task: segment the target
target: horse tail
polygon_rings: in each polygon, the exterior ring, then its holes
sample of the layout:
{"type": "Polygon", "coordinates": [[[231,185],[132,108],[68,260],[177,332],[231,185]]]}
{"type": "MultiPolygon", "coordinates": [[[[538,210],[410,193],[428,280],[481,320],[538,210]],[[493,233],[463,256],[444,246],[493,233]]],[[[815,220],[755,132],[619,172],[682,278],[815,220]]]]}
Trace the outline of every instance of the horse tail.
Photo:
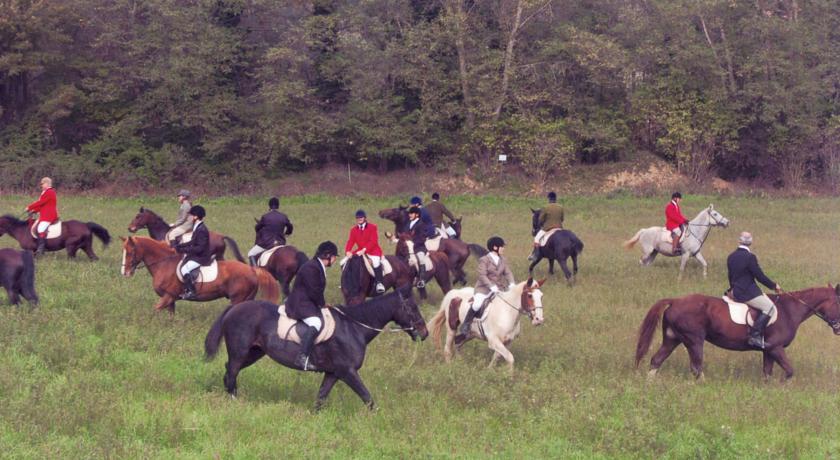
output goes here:
{"type": "Polygon", "coordinates": [[[662,299],[653,305],[647,314],[640,327],[638,340],[636,349],[635,364],[637,368],[641,360],[647,352],[651,343],[653,334],[659,324],[663,311],[672,304],[673,299],[662,299]]]}
{"type": "Polygon", "coordinates": [[[92,222],[87,222],[86,225],[93,234],[100,239],[105,247],[109,245],[111,238],[109,232],[103,227],[96,223],[92,222]]]}
{"type": "Polygon", "coordinates": [[[639,240],[644,230],[645,229],[640,229],[634,236],[634,237],[629,240],[628,240],[623,243],[623,247],[628,250],[630,250],[639,240]]]}
{"type": "Polygon", "coordinates": [[[433,316],[428,324],[429,328],[429,332],[432,338],[433,343],[438,350],[442,349],[441,340],[443,326],[446,321],[446,305],[444,304],[440,310],[433,316]]]}
{"type": "Polygon", "coordinates": [[[31,304],[36,305],[39,303],[39,299],[35,290],[35,265],[33,255],[31,251],[22,251],[23,271],[20,281],[20,286],[23,297],[27,299],[31,304]]]}
{"type": "Polygon", "coordinates": [[[279,284],[268,271],[260,268],[255,268],[258,284],[257,300],[264,300],[276,304],[278,304],[280,300],[279,284]]]}
{"type": "Polygon", "coordinates": [[[470,252],[471,252],[478,258],[483,257],[484,255],[488,254],[488,250],[483,247],[483,246],[473,243],[469,243],[468,245],[470,252]]]}
{"type": "Polygon", "coordinates": [[[223,334],[223,326],[222,328],[223,321],[227,313],[232,309],[234,305],[229,305],[220,315],[213,324],[207,334],[205,341],[205,359],[209,361],[213,359],[217,353],[223,334]]]}
{"type": "Polygon", "coordinates": [[[582,252],[584,248],[584,243],[574,234],[572,234],[572,238],[573,248],[576,254],[580,255],[582,252]]]}
{"type": "Polygon", "coordinates": [[[222,236],[224,241],[232,250],[236,258],[239,262],[246,263],[246,262],[241,253],[236,242],[231,238],[227,236],[222,236]]]}

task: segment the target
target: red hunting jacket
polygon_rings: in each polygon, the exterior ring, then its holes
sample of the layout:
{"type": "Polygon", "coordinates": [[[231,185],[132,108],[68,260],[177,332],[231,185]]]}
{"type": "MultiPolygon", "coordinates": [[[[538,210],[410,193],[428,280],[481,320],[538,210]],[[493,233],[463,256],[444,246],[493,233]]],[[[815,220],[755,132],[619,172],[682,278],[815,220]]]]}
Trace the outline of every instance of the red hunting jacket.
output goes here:
{"type": "Polygon", "coordinates": [[[357,250],[366,249],[365,253],[372,256],[382,256],[383,252],[378,241],[378,230],[376,225],[370,222],[367,222],[364,230],[361,230],[358,225],[354,225],[350,232],[349,238],[345,247],[345,252],[357,252],[353,250],[354,246],[358,246],[357,250]]]}
{"type": "Polygon", "coordinates": [[[39,199],[27,206],[27,210],[31,212],[39,212],[39,221],[44,222],[56,222],[59,218],[57,211],[57,196],[55,190],[52,188],[48,188],[42,192],[39,199]]]}
{"type": "Polygon", "coordinates": [[[683,216],[679,207],[674,201],[670,201],[665,210],[666,218],[666,229],[670,231],[674,229],[679,227],[680,225],[687,224],[688,220],[683,216]]]}

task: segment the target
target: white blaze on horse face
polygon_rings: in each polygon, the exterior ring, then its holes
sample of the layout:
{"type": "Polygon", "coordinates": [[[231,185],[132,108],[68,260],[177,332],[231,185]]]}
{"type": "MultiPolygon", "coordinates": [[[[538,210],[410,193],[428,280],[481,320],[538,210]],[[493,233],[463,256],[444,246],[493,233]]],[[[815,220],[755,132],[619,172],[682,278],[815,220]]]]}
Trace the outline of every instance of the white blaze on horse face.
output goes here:
{"type": "Polygon", "coordinates": [[[543,292],[538,288],[531,292],[531,296],[534,304],[534,310],[533,314],[532,325],[537,326],[541,325],[544,321],[544,315],[542,301],[543,292]]]}
{"type": "Polygon", "coordinates": [[[124,276],[129,276],[127,275],[126,266],[126,250],[124,249],[123,248],[122,257],[121,274],[124,276]]]}

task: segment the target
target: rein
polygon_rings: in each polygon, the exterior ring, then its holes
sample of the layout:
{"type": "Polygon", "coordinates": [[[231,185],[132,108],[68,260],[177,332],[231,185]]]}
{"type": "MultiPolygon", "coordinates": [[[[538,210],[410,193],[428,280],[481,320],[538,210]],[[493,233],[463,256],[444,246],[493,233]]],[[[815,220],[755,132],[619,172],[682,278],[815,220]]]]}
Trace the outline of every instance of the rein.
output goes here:
{"type": "MultiPolygon", "coordinates": [[[[511,308],[517,311],[521,315],[526,316],[530,319],[533,319],[533,313],[530,311],[520,307],[515,306],[506,300],[502,297],[493,294],[493,298],[497,298],[503,302],[511,308]]],[[[542,307],[535,307],[535,310],[544,308],[542,307]]]]}
{"type": "Polygon", "coordinates": [[[806,307],[814,314],[825,322],[834,330],[840,329],[840,319],[836,320],[829,320],[820,312],[816,308],[805,302],[798,297],[791,293],[780,289],[781,295],[787,295],[806,307]]]}
{"type": "Polygon", "coordinates": [[[692,253],[692,257],[699,253],[706,241],[709,235],[710,231],[707,231],[702,240],[691,230],[691,226],[706,227],[710,228],[720,224],[720,221],[713,218],[711,214],[707,210],[707,214],[714,222],[714,224],[710,224],[692,223],[690,220],[687,225],[687,232],[701,243],[697,250],[692,253]]]}
{"type": "MultiPolygon", "coordinates": [[[[336,311],[346,318],[350,321],[358,325],[370,330],[378,332],[396,332],[413,331],[417,328],[413,325],[407,328],[376,328],[363,323],[351,317],[339,307],[333,306],[332,309],[336,311]]],[[[401,307],[405,307],[405,300],[400,292],[398,291],[401,303],[401,307]]]]}

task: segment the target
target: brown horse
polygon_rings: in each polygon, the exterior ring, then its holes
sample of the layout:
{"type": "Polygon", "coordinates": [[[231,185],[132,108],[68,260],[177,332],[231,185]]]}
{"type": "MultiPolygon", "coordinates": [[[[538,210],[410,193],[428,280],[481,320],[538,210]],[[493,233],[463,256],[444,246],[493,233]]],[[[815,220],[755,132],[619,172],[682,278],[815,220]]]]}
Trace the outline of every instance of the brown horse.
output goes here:
{"type": "MultiPolygon", "coordinates": [[[[367,270],[362,256],[351,256],[342,267],[341,282],[341,291],[347,305],[356,305],[364,302],[366,298],[375,296],[374,285],[374,279],[367,270]]],[[[382,277],[386,289],[396,289],[411,283],[415,272],[402,260],[395,256],[385,256],[392,268],[392,272],[382,277]]]]}
{"type": "MultiPolygon", "coordinates": [[[[124,277],[132,276],[140,264],[145,265],[151,274],[155,291],[161,298],[155,306],[157,310],[166,308],[173,314],[175,310],[175,304],[183,290],[184,286],[177,278],[176,269],[182,257],[165,243],[144,237],[123,238],[123,259],[121,270],[124,277]]],[[[235,261],[218,261],[218,275],[215,281],[196,283],[197,301],[208,301],[223,297],[230,299],[232,304],[254,299],[259,295],[258,300],[264,300],[278,304],[280,295],[277,283],[269,273],[262,269],[250,267],[246,264],[235,261]]]]}
{"type": "MultiPolygon", "coordinates": [[[[428,255],[434,265],[434,269],[429,271],[427,270],[423,280],[425,284],[434,277],[444,294],[448,293],[452,288],[452,284],[449,275],[450,270],[448,257],[443,252],[437,251],[429,251],[428,255]]],[[[410,265],[409,259],[415,257],[409,248],[407,242],[411,241],[411,236],[406,233],[400,233],[397,238],[396,251],[396,256],[405,264],[410,267],[412,279],[418,276],[417,270],[410,265]]],[[[427,295],[425,287],[417,289],[422,299],[427,299],[427,295]]]]}
{"type": "Polygon", "coordinates": [[[280,248],[273,252],[269,258],[265,266],[261,266],[270,273],[282,286],[283,294],[287,296],[289,295],[290,284],[299,269],[304,263],[308,261],[308,257],[294,246],[289,245],[280,248]]]}
{"type": "MultiPolygon", "coordinates": [[[[155,213],[147,208],[141,207],[138,213],[131,222],[128,227],[128,232],[135,233],[141,229],[146,228],[151,238],[157,241],[163,241],[170,229],[169,225],[165,220],[155,213]]],[[[226,247],[226,242],[229,243],[233,241],[230,237],[225,236],[216,232],[210,231],[210,241],[211,251],[217,260],[223,260],[226,247]]],[[[241,254],[236,259],[242,260],[241,254]]]]}
{"type": "MultiPolygon", "coordinates": [[[[466,274],[463,268],[469,256],[471,251],[478,257],[485,255],[487,252],[482,246],[475,244],[469,244],[459,239],[447,238],[443,238],[440,242],[439,251],[447,255],[454,279],[454,283],[467,284],[466,274]]],[[[401,231],[409,221],[407,211],[408,207],[400,206],[396,208],[384,209],[378,212],[380,217],[392,221],[395,225],[395,234],[401,231]]],[[[457,221],[459,236],[461,226],[460,219],[457,221]]]]}
{"type": "MultiPolygon", "coordinates": [[[[77,252],[80,248],[86,253],[90,260],[99,260],[93,250],[93,236],[98,237],[106,248],[110,242],[111,238],[107,230],[101,226],[93,222],[84,223],[76,220],[62,221],[61,237],[46,239],[45,251],[58,251],[65,248],[69,257],[75,258],[77,252]]],[[[7,233],[18,241],[22,249],[33,251],[37,248],[37,241],[30,233],[31,222],[23,221],[9,214],[0,217],[0,236],[7,233]]]]}
{"type": "Polygon", "coordinates": [[[35,288],[35,267],[33,255],[31,251],[21,251],[9,248],[4,248],[0,250],[0,284],[6,289],[9,301],[13,305],[19,305],[21,296],[25,298],[32,306],[38,305],[39,301],[35,288]]]}
{"type": "MultiPolygon", "coordinates": [[[[699,294],[672,299],[662,299],[651,307],[640,328],[636,352],[636,366],[649,350],[654,332],[662,316],[663,343],[651,360],[649,377],[653,377],[663,363],[677,346],[684,344],[688,350],[692,371],[699,380],[703,375],[703,346],[705,341],[726,349],[737,351],[749,351],[755,349],[748,345],[748,326],[734,323],[731,319],[728,306],[722,299],[699,294]]],[[[771,376],[774,363],[778,363],[786,373],[781,380],[792,378],[793,370],[784,350],[794,339],[799,325],[813,315],[818,316],[831,327],[835,335],[840,335],[840,285],[833,287],[818,287],[770,297],[778,308],[778,321],[766,328],[765,339],[768,345],[763,352],[763,371],[766,379],[771,376]]]]}

